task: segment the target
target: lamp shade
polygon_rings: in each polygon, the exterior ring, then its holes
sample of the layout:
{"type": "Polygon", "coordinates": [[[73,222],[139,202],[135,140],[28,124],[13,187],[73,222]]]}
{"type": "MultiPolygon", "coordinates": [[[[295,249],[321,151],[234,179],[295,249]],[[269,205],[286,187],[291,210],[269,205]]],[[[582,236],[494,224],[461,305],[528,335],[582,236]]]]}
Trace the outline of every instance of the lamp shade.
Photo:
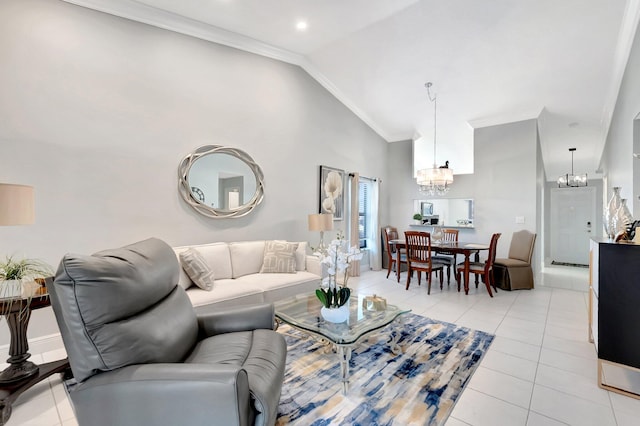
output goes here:
{"type": "Polygon", "coordinates": [[[16,225],[31,224],[35,221],[34,208],[34,188],[31,186],[12,184],[0,183],[0,225],[16,225]]]}
{"type": "Polygon", "coordinates": [[[328,231],[333,229],[333,214],[309,214],[308,217],[308,227],[310,231],[328,231]]]}

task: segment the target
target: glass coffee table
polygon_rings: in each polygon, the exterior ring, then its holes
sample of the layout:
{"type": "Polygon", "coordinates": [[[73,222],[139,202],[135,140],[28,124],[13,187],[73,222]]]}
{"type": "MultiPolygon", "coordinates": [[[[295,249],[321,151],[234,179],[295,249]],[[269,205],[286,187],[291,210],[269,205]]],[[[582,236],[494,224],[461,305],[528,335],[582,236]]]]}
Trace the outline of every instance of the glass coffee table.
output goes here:
{"type": "Polygon", "coordinates": [[[385,310],[374,311],[363,308],[363,302],[365,295],[351,295],[349,303],[349,318],[341,323],[334,323],[324,320],[321,314],[321,303],[314,294],[304,294],[285,299],[275,303],[275,315],[278,322],[285,323],[300,331],[326,340],[335,346],[340,362],[343,393],[347,393],[349,378],[349,364],[353,347],[359,342],[380,329],[388,335],[390,349],[395,353],[401,352],[398,342],[401,333],[395,329],[394,325],[398,323],[397,319],[403,314],[411,312],[393,305],[387,305],[385,310]]]}

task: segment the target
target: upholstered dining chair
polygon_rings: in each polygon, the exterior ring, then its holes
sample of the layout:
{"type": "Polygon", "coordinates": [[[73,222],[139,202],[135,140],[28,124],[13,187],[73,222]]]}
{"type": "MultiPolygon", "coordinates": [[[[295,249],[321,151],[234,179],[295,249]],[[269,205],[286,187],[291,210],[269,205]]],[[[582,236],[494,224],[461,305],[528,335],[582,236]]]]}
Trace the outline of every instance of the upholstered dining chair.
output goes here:
{"type": "MultiPolygon", "coordinates": [[[[482,280],[485,284],[488,292],[491,297],[493,297],[491,286],[497,292],[495,284],[493,269],[496,253],[498,240],[502,233],[496,233],[492,235],[487,258],[485,262],[470,262],[469,268],[469,274],[482,275],[482,280]]],[[[464,264],[460,263],[457,267],[456,275],[456,279],[458,286],[458,291],[460,288],[461,278],[461,274],[464,270],[464,264]]]]}
{"type": "Polygon", "coordinates": [[[387,277],[388,279],[392,269],[395,266],[396,273],[397,277],[397,281],[400,282],[401,264],[407,264],[407,260],[406,253],[405,249],[396,247],[396,245],[390,243],[391,240],[395,240],[399,238],[397,228],[389,226],[384,228],[385,243],[388,259],[388,270],[387,277]],[[400,255],[400,265],[397,265],[397,258],[398,250],[400,255]]]}
{"type": "MultiPolygon", "coordinates": [[[[432,259],[444,264],[447,268],[447,281],[448,285],[450,284],[451,268],[456,266],[456,252],[448,252],[444,250],[440,250],[439,254],[432,256],[432,259]]],[[[458,237],[459,231],[455,229],[442,229],[442,242],[458,242],[458,237]]]]}
{"type": "Polygon", "coordinates": [[[528,289],[534,288],[534,280],[531,262],[536,238],[536,234],[526,230],[522,230],[513,233],[508,255],[506,259],[502,258],[496,259],[494,266],[498,285],[505,290],[528,289]]]}
{"type": "Polygon", "coordinates": [[[417,271],[418,285],[421,283],[421,272],[425,272],[427,275],[428,288],[427,293],[430,294],[432,276],[432,272],[439,271],[440,281],[440,287],[442,290],[443,282],[443,263],[433,260],[431,254],[431,238],[430,233],[426,232],[410,231],[405,231],[405,244],[407,252],[407,263],[408,267],[406,289],[408,291],[413,271],[417,271]]]}

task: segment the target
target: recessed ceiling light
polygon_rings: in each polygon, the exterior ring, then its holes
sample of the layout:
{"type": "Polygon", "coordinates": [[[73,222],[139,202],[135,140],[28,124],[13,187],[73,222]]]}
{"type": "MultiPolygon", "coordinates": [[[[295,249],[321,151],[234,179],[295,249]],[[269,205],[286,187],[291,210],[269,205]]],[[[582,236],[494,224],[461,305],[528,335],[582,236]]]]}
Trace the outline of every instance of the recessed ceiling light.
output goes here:
{"type": "Polygon", "coordinates": [[[578,122],[572,122],[567,125],[571,128],[575,128],[579,126],[581,124],[578,122]]]}
{"type": "Polygon", "coordinates": [[[301,20],[296,23],[296,29],[299,31],[305,31],[308,27],[307,21],[301,20]]]}

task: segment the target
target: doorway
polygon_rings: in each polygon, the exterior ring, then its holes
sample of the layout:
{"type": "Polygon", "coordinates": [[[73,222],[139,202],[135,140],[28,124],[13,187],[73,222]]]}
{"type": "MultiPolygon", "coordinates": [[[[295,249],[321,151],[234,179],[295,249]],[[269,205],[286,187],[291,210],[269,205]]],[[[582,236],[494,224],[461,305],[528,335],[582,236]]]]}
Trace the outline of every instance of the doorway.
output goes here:
{"type": "Polygon", "coordinates": [[[585,266],[589,264],[589,241],[592,236],[596,236],[596,187],[583,187],[581,188],[552,188],[550,196],[550,228],[551,258],[553,263],[585,266]]]}

